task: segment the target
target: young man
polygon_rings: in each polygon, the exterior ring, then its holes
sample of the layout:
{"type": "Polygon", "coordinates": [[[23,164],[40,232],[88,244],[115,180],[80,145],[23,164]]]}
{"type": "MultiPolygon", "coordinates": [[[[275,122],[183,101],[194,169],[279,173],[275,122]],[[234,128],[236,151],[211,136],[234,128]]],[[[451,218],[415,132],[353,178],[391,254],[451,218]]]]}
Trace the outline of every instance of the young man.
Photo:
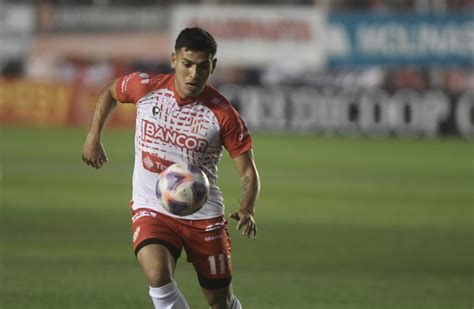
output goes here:
{"type": "Polygon", "coordinates": [[[133,177],[132,221],[134,250],[150,286],[149,293],[156,308],[188,308],[186,301],[177,288],[174,278],[176,262],[184,246],[189,262],[193,263],[205,297],[211,308],[241,308],[240,302],[232,292],[231,244],[224,213],[223,197],[217,185],[217,166],[222,154],[223,146],[228,151],[241,178],[241,207],[230,216],[237,221],[237,228],[246,237],[255,239],[257,231],[254,216],[255,203],[259,193],[259,178],[253,157],[251,137],[240,115],[222,95],[207,83],[216,66],[216,42],[208,32],[200,28],[186,28],[177,37],[171,59],[171,65],[175,74],[161,74],[153,76],[137,72],[119,78],[109,83],[98,96],[91,126],[83,148],[83,161],[94,168],[101,168],[108,159],[101,141],[101,133],[106,119],[118,101],[136,103],[135,163],[133,177]],[[174,162],[187,162],[200,167],[209,176],[210,190],[208,201],[198,212],[184,217],[178,217],[167,212],[156,196],[155,187],[161,171],[174,162]]]}

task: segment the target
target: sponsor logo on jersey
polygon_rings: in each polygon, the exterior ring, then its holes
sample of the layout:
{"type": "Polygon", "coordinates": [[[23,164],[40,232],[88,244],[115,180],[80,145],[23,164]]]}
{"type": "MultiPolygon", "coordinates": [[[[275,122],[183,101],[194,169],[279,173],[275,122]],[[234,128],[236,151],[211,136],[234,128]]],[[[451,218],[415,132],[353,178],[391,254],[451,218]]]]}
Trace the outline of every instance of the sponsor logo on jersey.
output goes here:
{"type": "Polygon", "coordinates": [[[128,84],[133,75],[131,74],[129,75],[127,75],[123,80],[121,84],[121,89],[122,93],[126,93],[128,84]]]}
{"type": "Polygon", "coordinates": [[[210,236],[205,237],[204,239],[206,242],[215,240],[223,237],[223,235],[221,234],[218,235],[210,236]]]}
{"type": "Polygon", "coordinates": [[[144,151],[142,151],[142,159],[143,167],[148,170],[155,173],[160,173],[175,162],[163,159],[151,153],[144,151]]]}
{"type": "Polygon", "coordinates": [[[209,225],[205,228],[205,232],[213,231],[219,229],[223,228],[225,226],[225,222],[223,220],[222,222],[214,223],[216,224],[209,225]]]}
{"type": "Polygon", "coordinates": [[[151,139],[156,139],[179,147],[198,152],[206,153],[208,146],[208,140],[202,139],[179,132],[166,128],[154,123],[147,120],[143,120],[142,125],[142,132],[143,136],[142,137],[144,141],[151,139]]]}
{"type": "Polygon", "coordinates": [[[132,218],[132,222],[134,223],[139,219],[143,217],[156,217],[157,215],[157,214],[151,211],[146,210],[142,210],[135,214],[132,218]]]}

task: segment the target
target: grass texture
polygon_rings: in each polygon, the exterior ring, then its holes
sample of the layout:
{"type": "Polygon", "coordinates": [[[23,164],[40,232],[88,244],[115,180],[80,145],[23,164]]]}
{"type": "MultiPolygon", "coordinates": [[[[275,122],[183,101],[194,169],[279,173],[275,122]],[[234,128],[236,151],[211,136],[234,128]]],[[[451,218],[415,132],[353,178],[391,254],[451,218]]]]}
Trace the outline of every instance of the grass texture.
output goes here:
{"type": "MultiPolygon", "coordinates": [[[[262,188],[257,210],[258,237],[256,241],[245,239],[235,231],[235,222],[230,222],[233,245],[234,289],[245,308],[273,308],[376,309],[473,308],[473,266],[474,148],[472,142],[453,139],[431,140],[405,140],[254,134],[254,149],[256,161],[261,176],[262,188]]],[[[0,309],[49,308],[152,308],[145,280],[132,252],[129,205],[133,159],[133,132],[126,130],[106,130],[103,139],[110,162],[101,170],[95,170],[83,164],[80,158],[85,129],[23,128],[6,126],[1,131],[0,244],[0,309]]],[[[193,269],[182,255],[177,268],[176,279],[191,308],[207,308],[193,269]]],[[[239,184],[237,173],[225,152],[219,170],[219,184],[224,193],[228,214],[237,207],[239,184]]]]}

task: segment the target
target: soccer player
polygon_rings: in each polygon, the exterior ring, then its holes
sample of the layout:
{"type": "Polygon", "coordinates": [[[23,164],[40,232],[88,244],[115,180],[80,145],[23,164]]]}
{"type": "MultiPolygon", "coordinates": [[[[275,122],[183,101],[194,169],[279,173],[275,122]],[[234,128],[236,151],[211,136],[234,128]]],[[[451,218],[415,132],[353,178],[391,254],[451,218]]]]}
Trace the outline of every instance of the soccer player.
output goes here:
{"type": "Polygon", "coordinates": [[[215,56],[217,47],[215,40],[206,30],[197,27],[183,29],[175,40],[175,49],[171,56],[171,63],[174,73],[153,75],[137,72],[118,78],[107,84],[98,96],[91,125],[83,147],[83,162],[99,170],[108,160],[100,138],[106,119],[118,102],[136,104],[135,159],[131,207],[133,212],[132,223],[134,252],[149,284],[149,293],[156,308],[188,308],[188,304],[178,289],[174,279],[176,263],[184,247],[188,262],[192,263],[206,299],[211,308],[242,308],[232,289],[231,242],[225,218],[222,194],[217,185],[217,167],[224,147],[229,152],[240,176],[241,195],[239,209],[229,216],[237,221],[236,227],[246,238],[255,239],[257,231],[254,215],[255,204],[259,193],[260,183],[252,152],[252,141],[244,121],[223,95],[207,83],[215,68],[217,60],[215,56]],[[211,184],[207,203],[198,211],[188,216],[178,217],[166,211],[155,194],[155,187],[162,171],[175,162],[185,162],[199,166],[207,175],[211,184]]]}

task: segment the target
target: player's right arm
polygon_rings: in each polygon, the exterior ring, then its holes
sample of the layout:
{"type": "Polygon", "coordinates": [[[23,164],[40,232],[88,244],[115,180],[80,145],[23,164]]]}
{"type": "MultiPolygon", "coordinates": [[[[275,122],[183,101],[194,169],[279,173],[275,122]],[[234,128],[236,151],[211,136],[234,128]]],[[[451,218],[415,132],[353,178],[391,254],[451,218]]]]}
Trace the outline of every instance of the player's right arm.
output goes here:
{"type": "Polygon", "coordinates": [[[116,105],[117,99],[116,86],[117,80],[113,80],[106,85],[101,91],[98,96],[93,114],[91,125],[87,134],[85,142],[83,146],[82,157],[85,163],[97,169],[101,168],[108,160],[105,150],[101,141],[101,136],[106,120],[116,105]]]}

